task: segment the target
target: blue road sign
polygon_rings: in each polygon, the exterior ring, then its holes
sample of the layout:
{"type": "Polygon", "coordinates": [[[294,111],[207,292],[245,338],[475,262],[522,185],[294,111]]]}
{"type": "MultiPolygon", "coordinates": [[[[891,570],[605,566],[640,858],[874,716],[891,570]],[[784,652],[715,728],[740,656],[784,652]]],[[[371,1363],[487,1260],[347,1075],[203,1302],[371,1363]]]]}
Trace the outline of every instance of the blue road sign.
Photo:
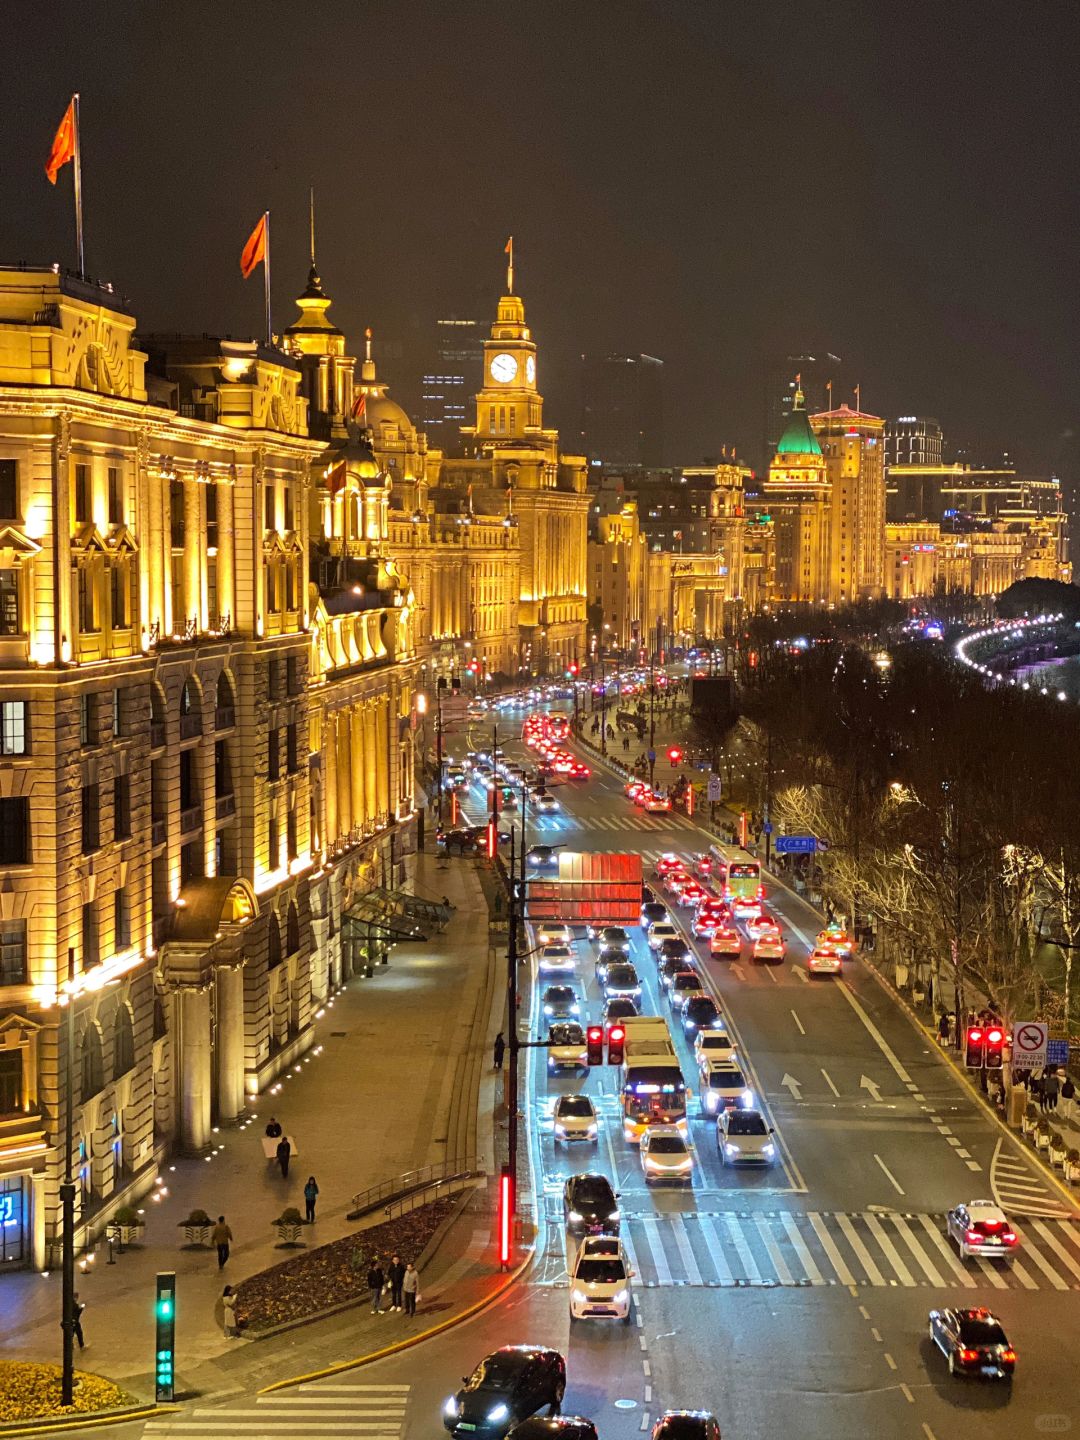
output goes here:
{"type": "Polygon", "coordinates": [[[1069,1044],[1067,1039],[1061,1038],[1048,1038],[1046,1061],[1047,1065],[1064,1065],[1068,1063],[1069,1057],[1069,1044]]]}
{"type": "Polygon", "coordinates": [[[765,821],[762,828],[764,834],[769,835],[773,834],[773,824],[769,821],[765,821]]]}
{"type": "Polygon", "coordinates": [[[806,854],[815,853],[817,846],[817,842],[814,836],[804,835],[777,836],[774,845],[774,850],[779,854],[806,854]]]}

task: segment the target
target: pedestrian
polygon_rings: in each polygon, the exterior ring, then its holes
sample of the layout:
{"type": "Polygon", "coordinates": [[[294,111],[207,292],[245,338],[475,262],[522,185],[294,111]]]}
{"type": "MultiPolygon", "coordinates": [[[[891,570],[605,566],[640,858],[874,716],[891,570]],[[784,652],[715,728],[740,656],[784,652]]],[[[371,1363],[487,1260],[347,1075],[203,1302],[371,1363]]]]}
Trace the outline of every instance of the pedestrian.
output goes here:
{"type": "Polygon", "coordinates": [[[283,1178],[287,1178],[289,1167],[289,1163],[291,1152],[291,1144],[286,1136],[282,1136],[276,1148],[276,1156],[283,1178]]]}
{"type": "Polygon", "coordinates": [[[230,1256],[230,1246],[233,1236],[230,1228],[226,1222],[224,1215],[219,1215],[218,1220],[212,1231],[212,1240],[217,1249],[219,1270],[224,1267],[230,1256]]]}
{"type": "Polygon", "coordinates": [[[367,1277],[367,1282],[372,1298],[372,1314],[382,1314],[381,1299],[382,1293],[385,1283],[385,1276],[377,1257],[372,1257],[367,1277]]]}
{"type": "Polygon", "coordinates": [[[406,1271],[406,1266],[401,1262],[399,1254],[394,1253],[388,1268],[387,1274],[391,1295],[391,1311],[400,1312],[403,1308],[403,1284],[406,1271]]]}
{"type": "Polygon", "coordinates": [[[73,1313],[72,1328],[73,1334],[78,1343],[80,1350],[85,1349],[85,1343],[81,1320],[82,1315],[86,1307],[79,1299],[78,1291],[73,1293],[73,1313]]]}
{"type": "Polygon", "coordinates": [[[1043,1082],[1041,1076],[1037,1076],[1032,1072],[1029,1084],[1029,1088],[1032,1102],[1039,1105],[1040,1110],[1045,1111],[1045,1098],[1043,1094],[1043,1082]]]}
{"type": "Polygon", "coordinates": [[[304,1195],[306,1211],[306,1223],[315,1223],[316,1200],[320,1190],[314,1176],[310,1175],[304,1187],[304,1195]]]}
{"type": "Polygon", "coordinates": [[[939,1043],[943,1049],[948,1046],[949,1042],[951,1028],[948,1015],[943,1009],[939,1014],[938,1029],[939,1043]]]}
{"type": "Polygon", "coordinates": [[[1046,1104],[1045,1108],[1052,1112],[1057,1110],[1060,1085],[1059,1077],[1056,1069],[1045,1072],[1043,1080],[1043,1092],[1046,1104]]]}
{"type": "Polygon", "coordinates": [[[1071,1123],[1075,1106],[1075,1085],[1067,1071],[1060,1090],[1062,1116],[1065,1123],[1071,1123]]]}
{"type": "Polygon", "coordinates": [[[232,1285],[225,1285],[222,1295],[222,1317],[223,1333],[226,1338],[236,1338],[239,1332],[236,1313],[236,1294],[232,1285]]]}
{"type": "Polygon", "coordinates": [[[266,1136],[270,1138],[279,1138],[282,1134],[282,1127],[272,1115],[265,1129],[266,1136]]]}
{"type": "Polygon", "coordinates": [[[402,1288],[405,1313],[409,1315],[415,1315],[417,1302],[420,1298],[419,1289],[419,1274],[410,1260],[406,1267],[402,1282],[402,1288]]]}
{"type": "Polygon", "coordinates": [[[501,1030],[495,1038],[493,1049],[493,1063],[495,1071],[501,1071],[503,1064],[505,1049],[505,1039],[501,1030]]]}

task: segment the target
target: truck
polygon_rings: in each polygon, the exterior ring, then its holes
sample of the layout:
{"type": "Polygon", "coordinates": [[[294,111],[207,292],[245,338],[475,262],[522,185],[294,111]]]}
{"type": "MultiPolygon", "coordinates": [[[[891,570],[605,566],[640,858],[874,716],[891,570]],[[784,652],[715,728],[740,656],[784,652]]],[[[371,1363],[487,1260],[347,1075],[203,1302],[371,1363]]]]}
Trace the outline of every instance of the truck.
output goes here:
{"type": "Polygon", "coordinates": [[[621,1101],[624,1139],[636,1144],[647,1127],[656,1124],[674,1124],[687,1133],[686,1107],[689,1094],[666,1022],[658,1016],[638,1016],[625,1020],[624,1060],[621,1070],[621,1101]]]}

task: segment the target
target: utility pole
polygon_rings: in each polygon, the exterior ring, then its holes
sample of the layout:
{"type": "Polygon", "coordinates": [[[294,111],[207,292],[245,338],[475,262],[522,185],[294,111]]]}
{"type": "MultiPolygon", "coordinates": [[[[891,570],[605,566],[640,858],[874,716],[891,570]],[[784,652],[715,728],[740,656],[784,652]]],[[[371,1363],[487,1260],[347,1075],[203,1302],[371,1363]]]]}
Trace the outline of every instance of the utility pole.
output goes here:
{"type": "Polygon", "coordinates": [[[654,662],[651,657],[650,663],[649,698],[649,779],[650,791],[654,790],[655,758],[655,675],[654,662]]]}
{"type": "Polygon", "coordinates": [[[74,1370],[75,1282],[74,1216],[75,1186],[71,1169],[73,1141],[74,1025],[75,995],[74,991],[75,963],[74,947],[68,947],[68,987],[66,1024],[64,1162],[64,1179],[60,1187],[62,1214],[62,1334],[63,1338],[61,1404],[69,1406],[73,1403],[74,1370]]]}
{"type": "Polygon", "coordinates": [[[772,781],[772,732],[769,728],[767,735],[766,784],[764,808],[765,850],[765,865],[768,870],[771,865],[771,823],[770,819],[771,809],[772,781]]]}
{"type": "Polygon", "coordinates": [[[442,693],[446,686],[445,677],[439,676],[436,681],[436,747],[437,769],[437,812],[439,827],[442,828],[444,815],[443,750],[443,729],[441,703],[442,693]]]}

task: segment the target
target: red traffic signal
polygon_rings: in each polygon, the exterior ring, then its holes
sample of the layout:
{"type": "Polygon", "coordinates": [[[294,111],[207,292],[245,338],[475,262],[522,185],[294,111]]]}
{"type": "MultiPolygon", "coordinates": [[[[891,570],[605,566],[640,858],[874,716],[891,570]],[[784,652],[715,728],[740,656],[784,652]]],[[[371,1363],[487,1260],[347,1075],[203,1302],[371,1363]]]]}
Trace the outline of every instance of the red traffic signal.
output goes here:
{"type": "Polygon", "coordinates": [[[667,756],[670,763],[674,765],[679,763],[683,757],[683,751],[681,747],[672,745],[667,751],[667,756]]]}
{"type": "Polygon", "coordinates": [[[969,1027],[966,1032],[965,1057],[965,1063],[968,1068],[984,1068],[986,1053],[986,1036],[981,1027],[969,1027]]]}
{"type": "Polygon", "coordinates": [[[613,1023],[608,1027],[607,1038],[607,1060],[609,1065],[619,1065],[623,1062],[626,1031],[621,1024],[613,1023]]]}
{"type": "Polygon", "coordinates": [[[586,1035],[587,1043],[587,1062],[590,1067],[604,1064],[604,1034],[603,1027],[599,1025],[590,1025],[587,1029],[586,1035]]]}
{"type": "Polygon", "coordinates": [[[1003,1065],[1003,1053],[1005,1038],[1004,1030],[998,1026],[991,1026],[987,1031],[985,1037],[985,1068],[990,1069],[1000,1069],[1003,1065]]]}
{"type": "Polygon", "coordinates": [[[467,669],[474,675],[479,672],[480,666],[480,661],[476,659],[473,659],[468,662],[467,669]]]}
{"type": "Polygon", "coordinates": [[[566,672],[568,676],[573,677],[579,673],[579,666],[577,661],[570,661],[566,672]]]}

